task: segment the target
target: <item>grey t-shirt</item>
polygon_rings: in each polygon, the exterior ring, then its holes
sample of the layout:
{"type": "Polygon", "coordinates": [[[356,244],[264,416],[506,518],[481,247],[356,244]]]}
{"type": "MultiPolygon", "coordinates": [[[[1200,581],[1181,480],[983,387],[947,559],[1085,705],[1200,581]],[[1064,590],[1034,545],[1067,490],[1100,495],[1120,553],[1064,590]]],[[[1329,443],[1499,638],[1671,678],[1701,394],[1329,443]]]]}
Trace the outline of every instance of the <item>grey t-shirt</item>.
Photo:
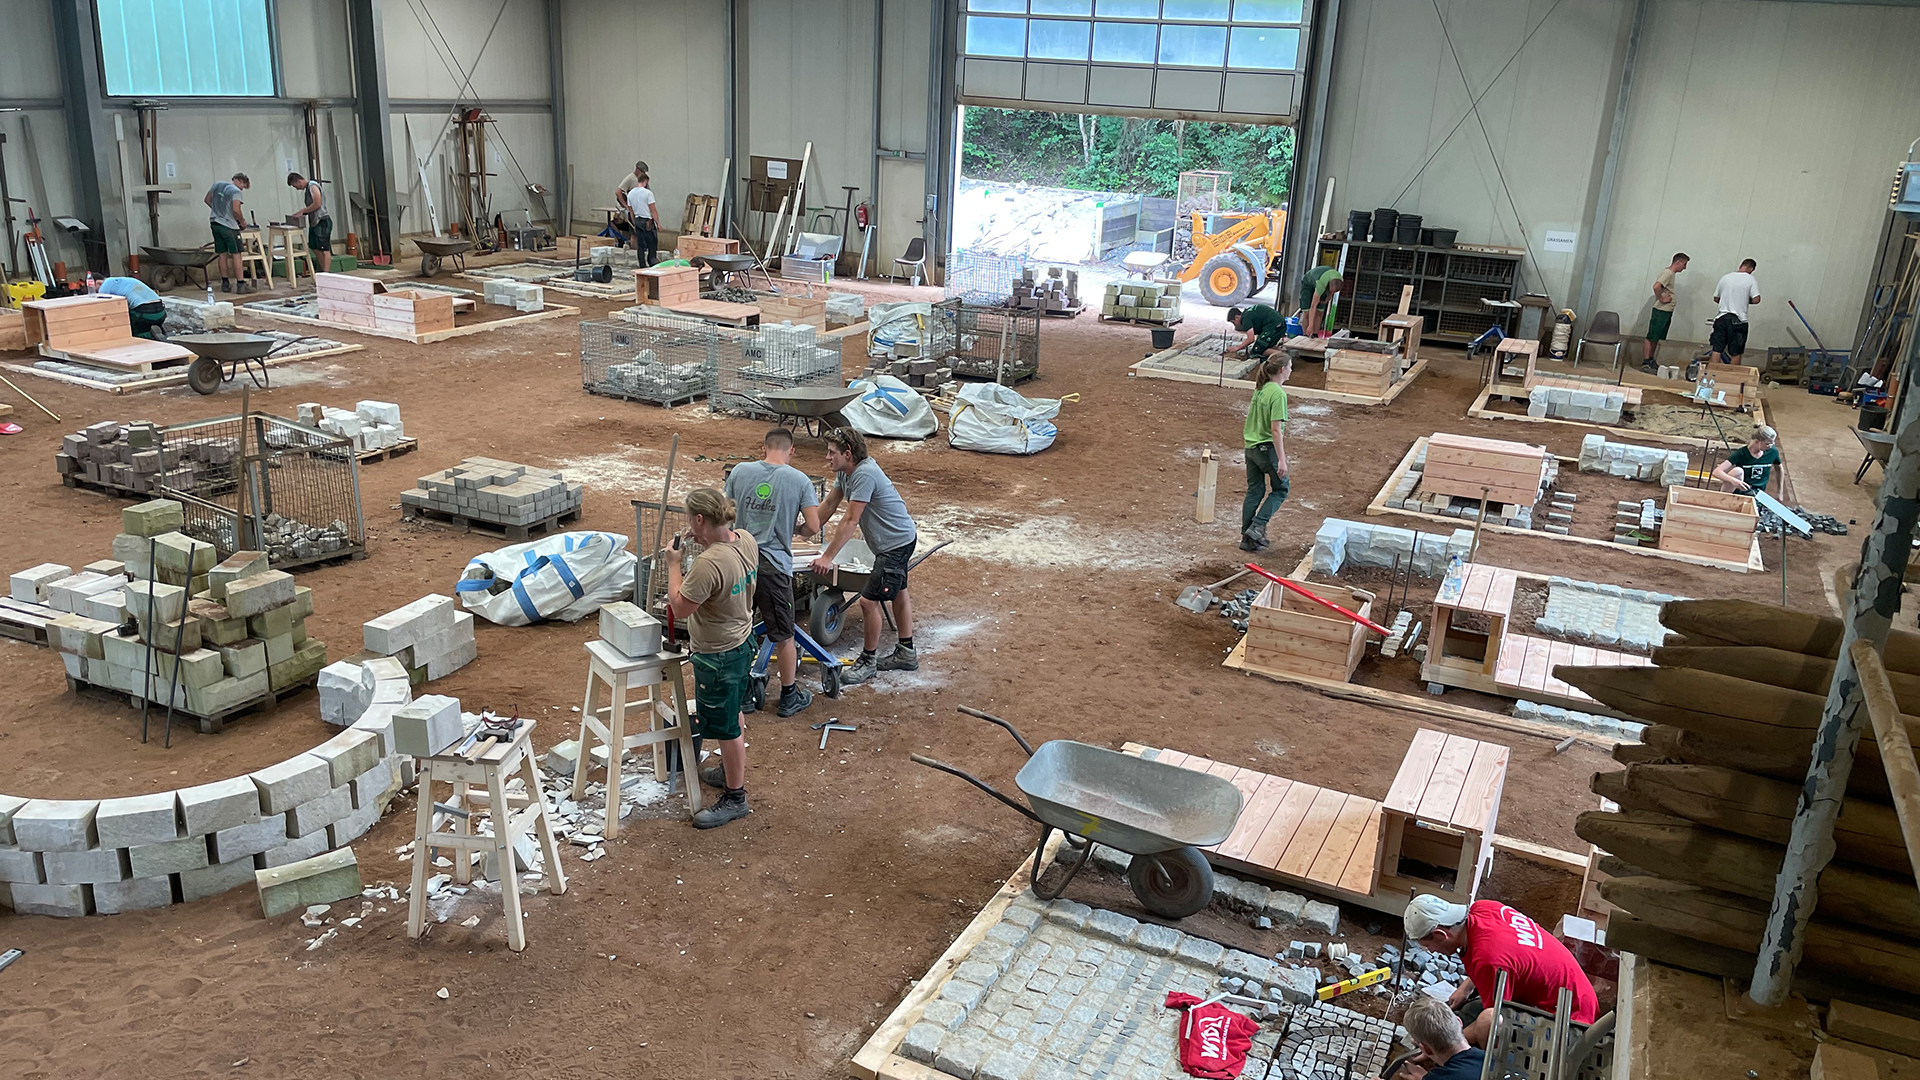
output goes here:
{"type": "Polygon", "coordinates": [[[234,201],[241,198],[243,190],[230,181],[220,181],[211,186],[210,192],[212,199],[210,206],[211,220],[231,229],[241,229],[241,224],[233,215],[232,209],[234,201]]]}
{"type": "Polygon", "coordinates": [[[867,504],[860,520],[861,534],[876,554],[892,551],[917,540],[917,529],[896,488],[873,459],[867,457],[857,464],[851,474],[836,474],[836,488],[849,502],[863,502],[867,504]]]}
{"type": "Polygon", "coordinates": [[[725,492],[737,505],[736,527],[751,534],[758,545],[761,561],[790,575],[793,571],[791,541],[796,521],[804,508],[818,505],[818,498],[811,480],[799,470],[789,465],[776,465],[761,461],[740,464],[733,469],[726,481],[725,492]]]}

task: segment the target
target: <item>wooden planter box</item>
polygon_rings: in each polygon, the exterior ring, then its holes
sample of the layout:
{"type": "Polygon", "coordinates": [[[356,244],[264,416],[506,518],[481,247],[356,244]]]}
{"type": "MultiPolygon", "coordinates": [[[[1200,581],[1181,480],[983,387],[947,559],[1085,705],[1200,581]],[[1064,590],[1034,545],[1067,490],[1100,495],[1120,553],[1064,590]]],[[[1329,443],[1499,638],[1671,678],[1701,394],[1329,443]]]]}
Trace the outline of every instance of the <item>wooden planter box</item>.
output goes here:
{"type": "Polygon", "coordinates": [[[1546,453],[1543,447],[1509,441],[1439,433],[1430,437],[1421,485],[1421,491],[1477,500],[1485,495],[1489,502],[1532,506],[1538,501],[1546,467],[1546,453]]]}
{"type": "Polygon", "coordinates": [[[700,271],[692,267],[667,267],[635,270],[634,274],[637,302],[642,305],[671,306],[700,300],[700,271]]]}
{"type": "Polygon", "coordinates": [[[1668,489],[1664,517],[1657,546],[1661,550],[1743,564],[1750,559],[1757,520],[1756,502],[1751,496],[1700,488],[1675,486],[1668,489]]]}
{"type": "Polygon", "coordinates": [[[61,351],[85,351],[96,346],[125,340],[132,337],[126,300],[118,296],[72,296],[54,299],[30,301],[23,305],[23,329],[27,345],[42,345],[61,351]]]}
{"type": "Polygon", "coordinates": [[[419,335],[454,329],[454,298],[451,294],[411,290],[372,294],[370,299],[375,328],[419,335]]]}
{"type": "Polygon", "coordinates": [[[760,294],[756,302],[762,311],[762,325],[781,322],[812,325],[823,331],[827,329],[826,300],[768,294],[760,294]]]}
{"type": "MultiPolygon", "coordinates": [[[[1270,582],[1253,602],[1245,638],[1245,664],[1254,669],[1308,675],[1341,682],[1348,681],[1363,654],[1365,629],[1359,624],[1270,582]]],[[[1371,601],[1350,600],[1342,588],[1297,580],[1299,584],[1325,597],[1330,591],[1343,594],[1328,598],[1370,618],[1371,601]]]]}
{"type": "Polygon", "coordinates": [[[688,259],[705,255],[739,254],[739,240],[731,238],[720,238],[692,235],[682,235],[676,243],[675,252],[679,257],[688,259]]]}
{"type": "Polygon", "coordinates": [[[1392,354],[1347,350],[1329,350],[1326,355],[1325,387],[1328,391],[1373,397],[1384,397],[1390,388],[1399,370],[1400,358],[1392,354]]]}

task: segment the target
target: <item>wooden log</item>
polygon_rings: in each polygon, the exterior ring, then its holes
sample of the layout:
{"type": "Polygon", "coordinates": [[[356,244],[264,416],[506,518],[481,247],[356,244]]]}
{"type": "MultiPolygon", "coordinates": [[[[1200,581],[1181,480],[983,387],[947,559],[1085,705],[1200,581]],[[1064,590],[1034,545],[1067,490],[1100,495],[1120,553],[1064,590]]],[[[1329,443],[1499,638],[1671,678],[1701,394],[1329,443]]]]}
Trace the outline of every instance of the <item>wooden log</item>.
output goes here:
{"type": "MultiPolygon", "coordinates": [[[[1751,646],[1718,647],[1671,646],[1655,648],[1652,655],[1654,665],[1666,668],[1683,668],[1711,671],[1741,679],[1821,695],[1827,692],[1835,666],[1834,660],[1767,647],[1751,646]]],[[[1920,715],[1920,676],[1889,671],[1889,679],[1903,712],[1920,715]]]]}
{"type": "Polygon", "coordinates": [[[1886,772],[1911,869],[1920,878],[1920,766],[1916,765],[1912,745],[1885,668],[1871,641],[1860,639],[1851,644],[1849,654],[1860,677],[1862,692],[1873,734],[1885,753],[1882,762],[1886,772]]]}
{"type": "Polygon", "coordinates": [[[1833,1037],[1911,1057],[1920,1057],[1920,1023],[1909,1018],[1891,1014],[1852,1001],[1836,1000],[1830,1004],[1825,1030],[1833,1037]]]}
{"type": "MultiPolygon", "coordinates": [[[[1715,766],[1683,764],[1635,764],[1624,770],[1594,774],[1591,790],[1629,809],[1680,816],[1699,824],[1774,843],[1786,843],[1797,804],[1798,788],[1790,783],[1715,766]]],[[[1903,876],[1912,872],[1896,815],[1888,806],[1850,798],[1843,806],[1834,832],[1839,858],[1903,876]]]]}
{"type": "MultiPolygon", "coordinates": [[[[1679,817],[1636,811],[1615,813],[1585,812],[1576,819],[1576,835],[1655,876],[1768,901],[1786,849],[1778,845],[1708,828],[1679,817]]],[[[1830,863],[1821,879],[1818,908],[1823,917],[1905,937],[1920,935],[1920,894],[1911,878],[1902,879],[1850,864],[1830,863]]]]}
{"type": "MultiPolygon", "coordinates": [[[[1608,946],[1624,953],[1631,953],[1675,967],[1743,981],[1751,975],[1755,955],[1715,945],[1657,927],[1629,911],[1619,910],[1611,914],[1607,930],[1608,946]]],[[[1812,1000],[1824,1001],[1843,996],[1858,996],[1858,985],[1842,976],[1832,975],[1808,966],[1796,970],[1792,990],[1812,1000]]],[[[1889,990],[1875,996],[1875,1003],[1880,1009],[1908,1016],[1920,1015],[1920,998],[1889,990]]]]}
{"type": "MultiPolygon", "coordinates": [[[[1697,633],[1715,636],[1737,644],[1769,647],[1837,660],[1844,629],[1842,620],[1748,600],[1675,600],[1661,606],[1661,623],[1671,630],[1690,635],[1697,633]]],[[[1888,670],[1920,675],[1920,632],[1889,630],[1884,658],[1888,670]]]]}
{"type": "MultiPolygon", "coordinates": [[[[1653,877],[1612,878],[1599,884],[1601,897],[1658,927],[1750,954],[1756,954],[1766,925],[1767,903],[1653,877]]],[[[1908,993],[1920,993],[1920,943],[1880,935],[1817,918],[1809,923],[1803,955],[1804,961],[1834,973],[1859,978],[1908,993]]]]}
{"type": "MultiPolygon", "coordinates": [[[[1642,743],[1657,753],[1658,760],[1673,763],[1721,766],[1794,784],[1804,781],[1810,757],[1811,742],[1796,748],[1757,745],[1749,740],[1731,740],[1710,736],[1674,725],[1657,724],[1642,730],[1642,743]]],[[[1857,760],[1849,788],[1848,798],[1888,803],[1891,797],[1882,765],[1877,755],[1857,760]]]]}

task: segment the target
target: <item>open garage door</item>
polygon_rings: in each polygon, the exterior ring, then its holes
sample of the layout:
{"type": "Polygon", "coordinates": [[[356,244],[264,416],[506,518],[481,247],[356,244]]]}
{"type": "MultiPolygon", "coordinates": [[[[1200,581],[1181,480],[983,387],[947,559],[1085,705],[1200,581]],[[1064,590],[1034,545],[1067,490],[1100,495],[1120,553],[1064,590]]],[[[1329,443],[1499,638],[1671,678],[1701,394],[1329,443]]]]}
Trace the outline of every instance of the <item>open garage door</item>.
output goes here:
{"type": "Polygon", "coordinates": [[[964,104],[1070,112],[1259,124],[1293,124],[1302,102],[1309,29],[1302,0],[963,0],[957,98],[964,104]]]}

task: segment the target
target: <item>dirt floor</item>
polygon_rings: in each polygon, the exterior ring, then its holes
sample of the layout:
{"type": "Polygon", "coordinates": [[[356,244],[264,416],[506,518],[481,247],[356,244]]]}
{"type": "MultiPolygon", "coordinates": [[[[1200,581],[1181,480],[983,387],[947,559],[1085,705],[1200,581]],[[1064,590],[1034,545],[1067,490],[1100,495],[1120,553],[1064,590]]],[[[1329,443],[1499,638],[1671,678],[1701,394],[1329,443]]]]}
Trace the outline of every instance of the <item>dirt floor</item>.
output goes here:
{"type": "MultiPolygon", "coordinates": [[[[751,719],[752,818],[705,834],[671,814],[640,820],[591,865],[569,860],[570,891],[528,899],[530,948],[510,954],[498,910],[467,930],[451,920],[413,944],[394,902],[313,952],[297,919],[263,920],[251,889],[159,911],[73,920],[0,916],[0,943],[28,953],[0,976],[0,1074],[24,1078],[123,1076],[128,1052],[164,1076],[446,1076],[473,1066],[503,1075],[843,1077],[849,1057],[1017,864],[1034,839],[1023,821],[960,782],[907,761],[918,751],[1009,782],[1023,757],[1004,733],[954,712],[963,703],[1009,718],[1031,737],[1170,746],[1379,797],[1419,726],[1490,738],[1489,729],[1346,701],[1220,668],[1236,637],[1225,619],[1185,613],[1170,602],[1182,585],[1218,580],[1236,569],[1242,392],[1126,376],[1148,335],[1087,317],[1044,323],[1041,375],[1025,393],[1081,396],[1062,412],[1058,443],[1034,459],[951,451],[941,439],[875,449],[929,537],[958,539],[914,575],[921,671],[886,676],[790,720],[751,719]],[[1193,523],[1198,457],[1206,446],[1226,454],[1217,523],[1193,523]],[[823,753],[806,725],[833,717],[859,725],[823,753]]],[[[357,651],[360,623],[428,592],[448,592],[468,558],[493,545],[458,533],[400,524],[397,495],[418,477],[475,453],[564,469],[588,484],[582,528],[631,533],[633,498],[657,495],[670,435],[682,437],[675,492],[718,481],[723,460],[755,450],[764,424],[591,397],[580,390],[577,320],[562,318],[424,346],[341,333],[366,351],[278,369],[254,406],[290,416],[298,402],[396,401],[421,449],[362,471],[370,558],[300,573],[315,595],[309,630],[339,657],[357,651]]],[[[138,714],[121,704],[68,694],[56,654],[0,640],[0,677],[11,706],[0,717],[0,792],[50,798],[125,795],[225,777],[284,758],[330,736],[311,693],[213,736],[177,733],[172,750],[138,742],[138,714]]],[[[1358,516],[1416,436],[1439,430],[1514,439],[1519,424],[1462,419],[1477,390],[1475,364],[1438,348],[1428,372],[1390,407],[1295,403],[1289,437],[1294,494],[1272,524],[1267,566],[1292,568],[1325,516],[1358,516]]],[[[62,435],[103,419],[177,422],[235,412],[237,390],[206,399],[182,387],[124,397],[14,375],[64,420],[53,423],[12,395],[24,433],[0,442],[8,568],[106,557],[124,501],[60,486],[51,461],[62,435]]],[[[432,690],[541,717],[540,748],[571,736],[593,623],[479,629],[479,659],[432,690]]],[[[1482,558],[1527,570],[1680,593],[1779,600],[1777,573],[1744,575],[1534,537],[1487,535],[1482,558]]],[[[1526,840],[1579,849],[1572,818],[1595,803],[1585,781],[1610,761],[1584,744],[1555,757],[1551,740],[1515,735],[1499,830],[1526,840]]],[[[1868,515],[1868,488],[1852,488],[1847,413],[1816,399],[1774,412],[1800,500],[1844,519],[1868,515]]],[[[1568,907],[1569,882],[1500,857],[1489,889],[1549,923],[1568,907]]],[[[1856,557],[1856,539],[1797,542],[1788,589],[1795,607],[1830,610],[1823,569],[1856,557]]],[[[395,850],[411,837],[409,798],[356,847],[367,883],[405,881],[395,850]]],[[[1365,664],[1359,682],[1418,693],[1414,663],[1365,664]]],[[[1528,424],[1523,437],[1573,455],[1583,429],[1528,424]]],[[[1218,331],[1215,311],[1192,311],[1179,336],[1218,331]]],[[[803,437],[795,464],[822,473],[821,443],[803,437]]],[[[592,318],[623,305],[566,297],[592,318]]],[[[869,295],[936,297],[934,290],[879,287],[869,295]]],[[[1448,702],[1502,704],[1455,691],[1448,702]]]]}

